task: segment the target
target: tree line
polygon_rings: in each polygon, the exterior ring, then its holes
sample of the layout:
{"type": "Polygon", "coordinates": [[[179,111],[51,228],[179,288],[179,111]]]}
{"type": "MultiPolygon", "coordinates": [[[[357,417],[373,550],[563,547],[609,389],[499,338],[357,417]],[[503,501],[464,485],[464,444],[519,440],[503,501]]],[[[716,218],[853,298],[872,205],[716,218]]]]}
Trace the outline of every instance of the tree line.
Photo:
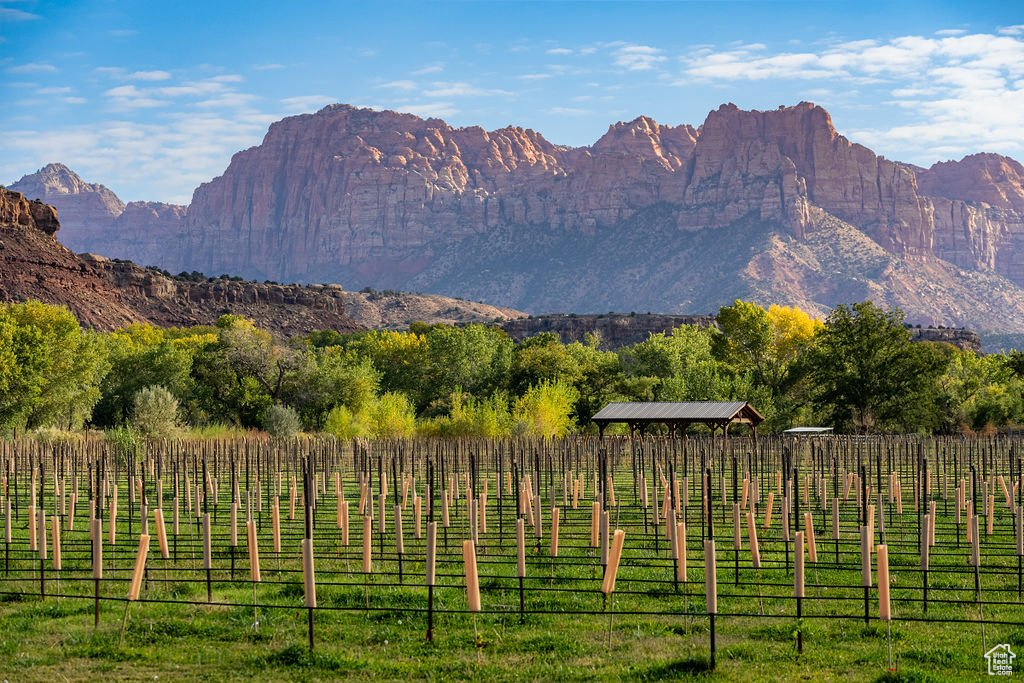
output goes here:
{"type": "Polygon", "coordinates": [[[778,430],[797,425],[822,425],[854,433],[901,432],[935,433],[984,432],[1014,427],[1024,422],[1024,352],[984,355],[940,342],[913,342],[899,310],[885,310],[869,302],[838,306],[823,322],[794,307],[764,307],[738,300],[717,312],[718,329],[684,325],[615,351],[604,349],[598,334],[566,345],[553,333],[541,333],[516,344],[502,329],[477,323],[461,327],[415,324],[408,331],[373,331],[344,334],[328,330],[284,341],[239,316],[225,315],[213,326],[161,328],[141,323],[106,333],[83,329],[68,309],[32,301],[0,306],[0,431],[7,435],[33,430],[118,429],[137,436],[169,437],[191,429],[263,429],[278,437],[305,431],[348,437],[559,435],[593,428],[589,418],[610,401],[748,400],[767,418],[762,430],[778,430]]]}

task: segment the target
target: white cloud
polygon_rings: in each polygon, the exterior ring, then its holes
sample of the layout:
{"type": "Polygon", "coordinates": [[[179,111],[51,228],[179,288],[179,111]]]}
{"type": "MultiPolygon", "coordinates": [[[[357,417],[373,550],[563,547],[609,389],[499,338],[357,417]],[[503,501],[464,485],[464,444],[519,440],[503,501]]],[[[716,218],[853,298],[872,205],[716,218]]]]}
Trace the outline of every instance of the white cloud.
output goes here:
{"type": "Polygon", "coordinates": [[[162,70],[154,70],[150,71],[136,71],[127,75],[125,78],[129,80],[150,81],[163,81],[171,78],[170,72],[162,70]]]}
{"type": "Polygon", "coordinates": [[[944,30],[935,31],[935,35],[942,36],[957,36],[965,34],[967,31],[963,29],[944,29],[944,30]]]}
{"type": "Polygon", "coordinates": [[[840,87],[863,86],[873,88],[875,101],[900,110],[898,124],[848,131],[849,137],[877,147],[879,151],[896,150],[902,157],[922,160],[934,155],[936,149],[968,151],[996,150],[1013,155],[1024,150],[1024,35],[1003,29],[999,34],[970,34],[955,30],[942,31],[934,36],[902,36],[884,42],[869,40],[833,44],[816,51],[773,53],[762,46],[696,50],[683,58],[683,84],[771,80],[799,80],[824,83],[837,92],[840,87]]]}
{"type": "Polygon", "coordinates": [[[590,110],[582,108],[568,107],[552,107],[547,110],[547,113],[555,115],[566,116],[577,116],[588,115],[594,113],[590,110]]]}
{"type": "Polygon", "coordinates": [[[207,108],[239,108],[247,106],[260,98],[251,94],[235,92],[228,92],[209,99],[202,100],[196,103],[196,107],[207,108]]]}
{"type": "Polygon", "coordinates": [[[284,65],[277,63],[267,63],[265,64],[257,64],[252,66],[253,70],[260,71],[276,70],[284,68],[284,65]]]}
{"type": "Polygon", "coordinates": [[[0,21],[28,21],[40,19],[40,15],[14,8],[0,7],[0,21]]]}
{"type": "Polygon", "coordinates": [[[1014,25],[1003,27],[998,30],[999,33],[1005,35],[1020,35],[1024,34],[1024,24],[1017,24],[1019,25],[1014,25]]]}
{"type": "Polygon", "coordinates": [[[48,63],[33,62],[24,64],[7,67],[5,71],[9,73],[19,74],[42,73],[53,73],[58,71],[57,67],[48,63]]]}
{"type": "Polygon", "coordinates": [[[68,86],[64,86],[62,87],[49,87],[41,88],[36,92],[41,95],[45,95],[64,94],[70,93],[74,90],[68,86]]]}
{"type": "Polygon", "coordinates": [[[453,116],[460,111],[452,102],[430,102],[428,103],[414,103],[401,104],[392,108],[396,111],[410,113],[425,118],[444,118],[453,116]]]}
{"type": "Polygon", "coordinates": [[[382,83],[377,86],[378,88],[391,89],[403,91],[410,91],[418,89],[417,83],[411,80],[395,80],[383,83],[382,83]]]}
{"type": "Polygon", "coordinates": [[[562,56],[571,55],[573,54],[573,50],[566,48],[553,48],[545,51],[545,53],[549,55],[562,56]]]}
{"type": "Polygon", "coordinates": [[[443,72],[445,68],[439,64],[434,64],[432,65],[428,65],[412,71],[412,75],[424,75],[443,72]]]}
{"type": "MultiPolygon", "coordinates": [[[[203,108],[242,108],[257,98],[253,95],[239,92],[235,89],[235,84],[245,79],[235,74],[226,74],[199,80],[185,81],[180,83],[156,86],[142,87],[133,83],[107,89],[103,94],[107,97],[111,107],[116,110],[125,110],[151,108],[166,106],[174,100],[195,100],[194,105],[203,108]]],[[[107,67],[103,73],[130,80],[137,79],[137,73],[149,74],[149,80],[161,80],[163,72],[136,72],[125,76],[123,70],[107,67]]]]}
{"type": "Polygon", "coordinates": [[[160,107],[166,105],[168,101],[154,97],[147,91],[142,90],[134,85],[124,85],[108,89],[103,94],[109,98],[110,104],[113,108],[122,110],[160,107]]]}
{"type": "Polygon", "coordinates": [[[485,96],[506,96],[514,94],[506,90],[487,88],[482,88],[463,82],[434,82],[430,89],[424,90],[423,94],[428,97],[462,97],[485,96]]]}
{"type": "Polygon", "coordinates": [[[661,54],[661,50],[653,47],[642,45],[625,45],[615,50],[613,54],[614,63],[618,66],[633,71],[640,71],[653,69],[658,63],[666,61],[666,57],[661,54]]]}
{"type": "Polygon", "coordinates": [[[330,104],[338,102],[336,98],[326,95],[306,95],[302,96],[295,96],[281,99],[280,101],[284,108],[284,113],[291,114],[314,112],[330,104]]]}
{"type": "Polygon", "coordinates": [[[547,73],[530,73],[517,76],[515,77],[520,80],[533,81],[545,80],[551,78],[553,74],[547,73]]]}
{"type": "Polygon", "coordinates": [[[64,97],[61,101],[67,104],[75,104],[73,105],[83,104],[87,102],[86,98],[75,96],[68,97],[64,97]]]}
{"type": "Polygon", "coordinates": [[[166,86],[153,89],[154,93],[164,96],[171,97],[194,96],[203,96],[222,92],[226,89],[223,83],[215,79],[208,79],[200,81],[191,81],[185,82],[179,85],[166,86]]]}

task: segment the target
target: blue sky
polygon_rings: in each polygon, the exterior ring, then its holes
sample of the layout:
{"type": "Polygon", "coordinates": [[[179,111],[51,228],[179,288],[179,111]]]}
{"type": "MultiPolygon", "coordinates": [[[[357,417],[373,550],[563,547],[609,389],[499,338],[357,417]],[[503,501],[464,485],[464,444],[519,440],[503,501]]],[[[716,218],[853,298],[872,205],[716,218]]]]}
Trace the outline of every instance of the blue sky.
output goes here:
{"type": "Polygon", "coordinates": [[[593,143],[614,122],[646,114],[665,124],[699,123],[724,101],[759,110],[810,100],[829,108],[838,131],[890,158],[926,165],[977,151],[993,151],[1024,159],[1024,5],[1014,2],[780,2],[288,2],[137,2],[0,0],[0,182],[9,183],[51,161],[63,161],[89,181],[104,183],[126,200],[146,199],[187,203],[195,186],[222,173],[234,152],[259,143],[271,121],[336,102],[442,117],[453,125],[496,128],[511,124],[535,129],[554,143],[577,146],[593,143]]]}

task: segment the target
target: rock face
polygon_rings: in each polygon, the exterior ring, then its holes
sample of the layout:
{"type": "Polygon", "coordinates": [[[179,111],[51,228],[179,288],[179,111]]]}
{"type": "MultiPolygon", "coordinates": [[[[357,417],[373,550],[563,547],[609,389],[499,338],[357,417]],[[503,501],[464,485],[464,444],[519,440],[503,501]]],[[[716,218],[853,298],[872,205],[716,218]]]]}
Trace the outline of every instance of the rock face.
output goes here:
{"type": "MultiPolygon", "coordinates": [[[[407,327],[412,321],[437,322],[493,322],[526,315],[517,311],[436,296],[367,292],[347,292],[339,285],[286,285],[221,278],[173,278],[165,272],[91,254],[76,255],[55,240],[59,228],[56,209],[41,202],[27,200],[24,195],[0,188],[0,302],[35,300],[68,306],[85,326],[106,331],[137,322],[148,322],[163,326],[187,326],[212,324],[226,312],[246,316],[264,328],[288,336],[324,329],[351,331],[373,327],[407,327]]],[[[151,210],[146,206],[129,204],[125,212],[151,210]]]]}
{"type": "Polygon", "coordinates": [[[0,224],[26,229],[32,229],[42,233],[52,238],[59,228],[57,212],[54,208],[38,200],[28,200],[21,193],[7,191],[0,188],[0,224]]]}
{"type": "Polygon", "coordinates": [[[180,235],[186,207],[155,202],[130,202],[126,204],[104,185],[88,183],[62,163],[52,163],[12,184],[9,189],[40,200],[55,207],[59,213],[62,229],[59,240],[72,251],[100,253],[112,258],[123,258],[146,264],[157,264],[166,251],[168,240],[176,240],[180,235]]]}
{"type": "MultiPolygon", "coordinates": [[[[597,335],[602,349],[614,350],[646,340],[653,333],[669,333],[679,325],[693,325],[718,328],[713,315],[670,315],[646,313],[610,313],[593,315],[557,314],[525,317],[510,320],[500,325],[516,342],[546,332],[556,334],[563,343],[582,342],[586,340],[587,335],[597,335]]],[[[945,342],[959,348],[982,352],[981,338],[976,332],[962,328],[948,328],[918,327],[909,329],[913,341],[945,342]]]]}
{"type": "Polygon", "coordinates": [[[670,315],[646,313],[609,313],[592,315],[558,314],[535,316],[510,320],[502,324],[502,328],[517,342],[544,332],[555,333],[563,343],[583,342],[588,335],[597,335],[600,340],[600,348],[612,350],[644,341],[653,333],[670,333],[675,328],[682,325],[697,325],[703,327],[716,327],[715,317],[710,315],[670,315]]]}
{"type": "Polygon", "coordinates": [[[929,328],[914,328],[910,329],[912,340],[917,341],[942,342],[950,344],[964,350],[969,350],[979,353],[983,351],[982,339],[975,331],[962,328],[929,328]]]}
{"type": "Polygon", "coordinates": [[[910,322],[1002,330],[1024,324],[1024,304],[1012,302],[1024,285],[1024,169],[1012,159],[985,153],[923,169],[885,159],[838,134],[824,108],[803,103],[770,111],[745,111],[727,104],[712,112],[700,127],[662,125],[646,117],[614,125],[591,147],[558,147],[530,129],[455,128],[438,119],[334,105],[272,124],[262,144],[236,154],[223,175],[197,188],[184,218],[177,212],[143,230],[119,227],[119,244],[94,248],[107,254],[127,253],[168,269],[238,274],[259,279],[342,282],[385,289],[418,289],[474,298],[527,310],[656,310],[685,313],[710,311],[738,296],[757,296],[762,303],[799,303],[815,311],[866,297],[906,306],[910,322]],[[834,239],[857,251],[839,255],[834,239]],[[842,260],[842,273],[820,269],[842,260]]]}

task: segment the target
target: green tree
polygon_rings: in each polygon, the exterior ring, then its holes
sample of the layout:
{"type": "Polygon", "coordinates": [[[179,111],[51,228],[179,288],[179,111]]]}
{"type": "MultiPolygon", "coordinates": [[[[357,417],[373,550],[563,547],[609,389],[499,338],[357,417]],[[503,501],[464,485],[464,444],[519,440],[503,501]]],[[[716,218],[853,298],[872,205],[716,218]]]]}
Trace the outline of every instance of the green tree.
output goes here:
{"type": "Polygon", "coordinates": [[[197,403],[206,416],[215,420],[224,420],[247,427],[259,427],[264,412],[275,403],[281,403],[290,374],[298,370],[304,359],[303,352],[277,342],[271,334],[256,327],[251,321],[232,315],[225,315],[218,321],[215,341],[194,357],[192,375],[197,403]]]}
{"type": "Polygon", "coordinates": [[[348,439],[369,436],[371,432],[365,422],[365,414],[361,412],[357,414],[344,405],[339,405],[330,410],[324,421],[324,431],[340,439],[348,439]]]}
{"type": "Polygon", "coordinates": [[[98,334],[82,330],[73,314],[65,307],[48,305],[35,301],[0,306],[0,427],[8,428],[48,426],[55,425],[70,429],[79,426],[87,419],[100,396],[99,383],[107,368],[107,359],[98,334]]]}
{"type": "Polygon", "coordinates": [[[841,305],[831,312],[807,357],[807,368],[811,384],[816,388],[811,400],[836,428],[866,432],[900,429],[915,430],[932,427],[939,377],[950,360],[936,345],[912,342],[909,331],[903,325],[903,313],[897,309],[884,310],[867,301],[849,306],[841,305]]]}
{"type": "Polygon", "coordinates": [[[304,352],[295,370],[287,376],[282,395],[286,403],[296,408],[306,425],[312,429],[322,429],[327,413],[336,406],[342,405],[357,413],[363,410],[375,396],[378,387],[379,375],[368,358],[359,358],[353,351],[348,351],[336,346],[304,352]]]}
{"type": "Polygon", "coordinates": [[[633,376],[644,377],[655,380],[652,399],[658,401],[699,401],[736,399],[749,400],[749,395],[739,396],[735,394],[738,387],[748,388],[749,382],[737,383],[735,379],[737,372],[729,369],[712,354],[713,332],[707,328],[689,325],[676,327],[669,335],[661,333],[650,335],[647,340],[621,350],[620,357],[627,373],[633,376]]]}
{"type": "Polygon", "coordinates": [[[529,387],[543,381],[552,381],[561,380],[575,386],[582,378],[582,372],[578,360],[560,340],[558,336],[552,333],[543,333],[527,339],[515,346],[510,371],[508,383],[512,393],[518,395],[526,392],[529,387]]]}
{"type": "Polygon", "coordinates": [[[263,416],[263,427],[273,438],[292,438],[301,431],[301,422],[298,413],[291,407],[279,404],[273,404],[266,409],[263,416]]]}
{"type": "Polygon", "coordinates": [[[404,394],[387,392],[371,403],[367,408],[367,421],[371,436],[378,438],[401,438],[410,437],[415,434],[416,420],[413,405],[404,394]]]}
{"type": "Polygon", "coordinates": [[[521,397],[517,400],[513,411],[514,431],[521,434],[549,437],[560,437],[566,435],[573,428],[572,411],[577,397],[575,389],[563,381],[544,381],[532,387],[521,397]]]}
{"type": "Polygon", "coordinates": [[[1020,378],[1024,379],[1024,352],[1017,350],[1012,350],[1004,357],[1004,362],[1007,368],[1015,375],[1020,378]]]}
{"type": "Polygon", "coordinates": [[[799,360],[806,352],[822,324],[798,308],[773,305],[766,310],[750,302],[736,300],[732,305],[721,308],[717,317],[719,332],[713,335],[713,352],[716,357],[738,373],[751,373],[755,383],[769,388],[773,398],[781,396],[801,377],[799,360]]]}
{"type": "Polygon", "coordinates": [[[434,418],[421,424],[420,433],[429,436],[497,438],[511,435],[513,421],[507,396],[502,392],[497,392],[490,397],[483,399],[467,396],[462,391],[456,391],[450,399],[450,414],[434,418]]]}
{"type": "Polygon", "coordinates": [[[425,374],[428,360],[426,335],[416,331],[403,332],[389,331],[375,331],[359,336],[351,342],[349,348],[358,356],[369,360],[379,374],[379,389],[385,392],[391,391],[404,393],[419,402],[419,396],[424,392],[425,374]]]}
{"type": "Polygon", "coordinates": [[[618,354],[612,351],[604,351],[599,348],[600,337],[591,337],[583,343],[575,342],[566,346],[566,350],[575,360],[580,372],[580,378],[577,383],[578,395],[574,411],[574,419],[577,425],[589,426],[591,417],[608,403],[614,401],[643,401],[652,399],[655,387],[659,385],[660,380],[652,377],[627,375],[618,354]]]}
{"type": "Polygon", "coordinates": [[[1016,376],[1006,356],[997,354],[982,356],[970,350],[952,351],[950,362],[940,379],[940,400],[944,410],[941,430],[948,433],[969,429],[977,431],[997,429],[1019,421],[1024,410],[1024,400],[1021,390],[1024,385],[1024,378],[1016,376]]]}
{"type": "Polygon", "coordinates": [[[430,329],[425,338],[427,346],[425,367],[416,405],[421,412],[433,404],[441,412],[447,412],[447,400],[459,388],[468,395],[480,398],[489,396],[506,382],[511,365],[514,343],[503,330],[473,323],[465,327],[438,326],[430,329]]]}
{"type": "Polygon", "coordinates": [[[164,439],[173,437],[179,429],[179,405],[177,400],[171,392],[162,386],[156,385],[140,389],[134,397],[131,418],[132,427],[141,435],[150,438],[164,439]]]}
{"type": "Polygon", "coordinates": [[[180,402],[190,397],[192,384],[191,373],[194,352],[216,339],[210,335],[202,335],[202,341],[196,335],[173,338],[164,330],[148,324],[136,324],[110,333],[102,338],[111,366],[101,382],[102,396],[93,411],[93,424],[102,427],[110,427],[121,424],[129,417],[135,395],[144,387],[158,385],[168,389],[180,402]]]}
{"type": "Polygon", "coordinates": [[[738,371],[755,371],[760,378],[767,373],[768,357],[772,340],[772,330],[767,311],[756,304],[736,299],[732,305],[721,308],[716,318],[720,331],[712,337],[713,343],[712,348],[716,357],[729,364],[738,371]]]}

